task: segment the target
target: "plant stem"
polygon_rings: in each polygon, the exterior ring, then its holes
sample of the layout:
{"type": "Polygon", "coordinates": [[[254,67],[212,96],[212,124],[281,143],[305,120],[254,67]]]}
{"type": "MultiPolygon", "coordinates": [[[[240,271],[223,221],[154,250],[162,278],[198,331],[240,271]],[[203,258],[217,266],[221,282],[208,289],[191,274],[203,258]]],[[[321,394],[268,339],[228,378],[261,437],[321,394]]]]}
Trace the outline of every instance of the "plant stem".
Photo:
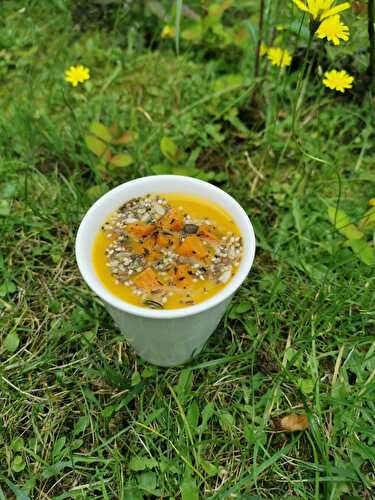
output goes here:
{"type": "Polygon", "coordinates": [[[255,70],[254,75],[256,79],[259,75],[260,61],[260,53],[261,45],[263,37],[264,21],[264,0],[260,0],[260,12],[259,16],[258,33],[258,40],[256,52],[255,66],[255,70]]]}
{"type": "Polygon", "coordinates": [[[368,0],[368,24],[369,46],[369,63],[368,72],[370,79],[370,86],[373,90],[375,82],[375,38],[374,21],[375,23],[374,14],[374,0],[368,0]]]}
{"type": "MultiPolygon", "coordinates": [[[[297,120],[298,110],[300,106],[301,102],[300,95],[302,85],[308,64],[311,68],[314,60],[309,60],[309,56],[310,54],[313,36],[313,34],[310,30],[310,34],[305,56],[303,66],[298,76],[297,86],[296,91],[296,97],[294,103],[292,114],[292,136],[295,136],[295,129],[297,120]]],[[[310,71],[308,71],[306,77],[308,78],[310,71]]]]}

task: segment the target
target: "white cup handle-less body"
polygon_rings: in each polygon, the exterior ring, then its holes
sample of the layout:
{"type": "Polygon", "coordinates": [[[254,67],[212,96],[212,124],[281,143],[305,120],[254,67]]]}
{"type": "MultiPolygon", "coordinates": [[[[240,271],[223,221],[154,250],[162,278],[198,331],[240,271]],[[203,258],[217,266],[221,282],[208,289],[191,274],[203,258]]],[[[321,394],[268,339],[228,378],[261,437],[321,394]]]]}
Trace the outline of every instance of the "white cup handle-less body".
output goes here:
{"type": "Polygon", "coordinates": [[[142,358],[156,365],[163,366],[174,366],[184,363],[200,352],[210,335],[214,332],[233,296],[251,269],[255,253],[255,237],[249,218],[239,204],[231,197],[219,188],[200,180],[188,177],[163,175],[146,177],[127,182],[106,193],[89,209],[82,221],[77,234],[76,245],[76,257],[81,274],[88,285],[103,301],[108,311],[128,341],[142,358]],[[94,240],[101,226],[110,214],[129,199],[151,193],[163,194],[168,192],[195,195],[211,201],[222,207],[232,218],[240,230],[243,242],[243,257],[236,274],[224,289],[204,302],[184,308],[169,310],[155,310],[132,305],[115,296],[101,283],[94,270],[92,254],[94,240]]]}
{"type": "Polygon", "coordinates": [[[200,353],[206,342],[218,325],[230,302],[230,297],[211,309],[209,315],[204,311],[193,316],[171,319],[155,319],[136,316],[121,311],[109,305],[106,306],[108,311],[126,338],[129,343],[142,358],[153,364],[166,367],[174,366],[182,364],[200,353]]]}

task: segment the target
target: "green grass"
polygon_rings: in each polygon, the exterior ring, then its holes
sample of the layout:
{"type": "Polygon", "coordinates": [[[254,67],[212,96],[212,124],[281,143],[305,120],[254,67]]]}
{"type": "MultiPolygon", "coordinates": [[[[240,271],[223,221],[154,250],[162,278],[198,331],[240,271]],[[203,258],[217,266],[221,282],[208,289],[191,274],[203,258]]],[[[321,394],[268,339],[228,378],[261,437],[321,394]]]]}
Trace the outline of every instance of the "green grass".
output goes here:
{"type": "MultiPolygon", "coordinates": [[[[85,499],[200,498],[297,498],[310,499],[371,498],[375,485],[374,421],[375,389],[374,268],[362,263],[329,221],[326,208],[338,206],[360,223],[374,189],[371,95],[360,102],[323,90],[317,77],[307,85],[298,128],[298,141],[288,140],[292,119],[290,114],[297,74],[268,73],[256,108],[248,106],[252,86],[250,57],[229,50],[209,55],[204,47],[180,42],[180,57],[174,56],[174,41],[165,41],[153,51],[139,44],[131,23],[122,29],[118,11],[78,29],[71,3],[57,0],[50,5],[31,2],[6,2],[0,34],[3,50],[0,62],[0,175],[0,498],[85,499]],[[134,354],[100,303],[81,280],[74,258],[74,239],[81,217],[99,194],[124,181],[154,172],[157,168],[178,169],[182,167],[221,186],[242,204],[255,224],[258,246],[254,267],[204,351],[183,368],[163,369],[148,365],[134,354]],[[138,138],[126,148],[135,160],[128,168],[99,172],[95,156],[86,148],[83,137],[94,120],[138,133],[138,138]],[[78,60],[91,68],[92,79],[74,92],[63,80],[64,69],[78,60]],[[310,430],[291,434],[279,430],[278,419],[293,412],[308,415],[310,430]],[[179,146],[179,157],[174,165],[163,156],[159,144],[166,134],[179,146]],[[222,77],[229,73],[239,75],[232,90],[222,77]]],[[[144,22],[156,41],[160,33],[147,15],[144,22]]]]}

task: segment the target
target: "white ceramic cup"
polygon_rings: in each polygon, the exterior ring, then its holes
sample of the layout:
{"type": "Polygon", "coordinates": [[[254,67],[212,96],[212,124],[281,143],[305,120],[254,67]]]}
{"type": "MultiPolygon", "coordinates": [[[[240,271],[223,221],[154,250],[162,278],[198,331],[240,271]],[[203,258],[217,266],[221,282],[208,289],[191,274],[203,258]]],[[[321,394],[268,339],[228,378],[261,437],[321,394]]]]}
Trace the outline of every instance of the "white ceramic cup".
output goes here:
{"type": "Polygon", "coordinates": [[[83,278],[91,289],[103,300],[105,306],[128,341],[142,358],[153,364],[166,367],[179,365],[189,360],[200,352],[210,335],[214,332],[234,294],[249,273],[254,259],[256,242],[252,225],[244,210],[232,197],[222,190],[206,182],[185,176],[157,175],[137,179],[123,184],[106,193],[92,205],[81,222],[76,239],[76,259],[83,278]],[[101,226],[111,213],[131,198],[148,194],[149,193],[183,193],[197,196],[213,202],[227,211],[239,228],[243,239],[243,257],[237,272],[224,289],[204,302],[184,308],[168,310],[155,310],[132,305],[113,295],[101,282],[94,271],[92,254],[94,240],[101,226]]]}

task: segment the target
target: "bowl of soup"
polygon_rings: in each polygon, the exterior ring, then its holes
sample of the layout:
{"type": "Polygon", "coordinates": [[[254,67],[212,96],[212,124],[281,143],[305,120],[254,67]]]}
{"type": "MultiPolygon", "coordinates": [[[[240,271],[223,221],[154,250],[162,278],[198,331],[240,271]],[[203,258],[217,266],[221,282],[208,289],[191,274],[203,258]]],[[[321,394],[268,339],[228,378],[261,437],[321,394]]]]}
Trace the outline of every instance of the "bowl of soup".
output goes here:
{"type": "Polygon", "coordinates": [[[88,285],[102,300],[108,311],[131,345],[143,359],[159,366],[174,366],[184,363],[198,354],[219,323],[232,297],[250,271],[255,253],[255,236],[249,217],[239,204],[224,191],[204,181],[184,176],[161,175],[141,178],[123,184],[108,192],[93,204],[82,220],[76,237],[76,259],[83,278],[88,285]]]}

